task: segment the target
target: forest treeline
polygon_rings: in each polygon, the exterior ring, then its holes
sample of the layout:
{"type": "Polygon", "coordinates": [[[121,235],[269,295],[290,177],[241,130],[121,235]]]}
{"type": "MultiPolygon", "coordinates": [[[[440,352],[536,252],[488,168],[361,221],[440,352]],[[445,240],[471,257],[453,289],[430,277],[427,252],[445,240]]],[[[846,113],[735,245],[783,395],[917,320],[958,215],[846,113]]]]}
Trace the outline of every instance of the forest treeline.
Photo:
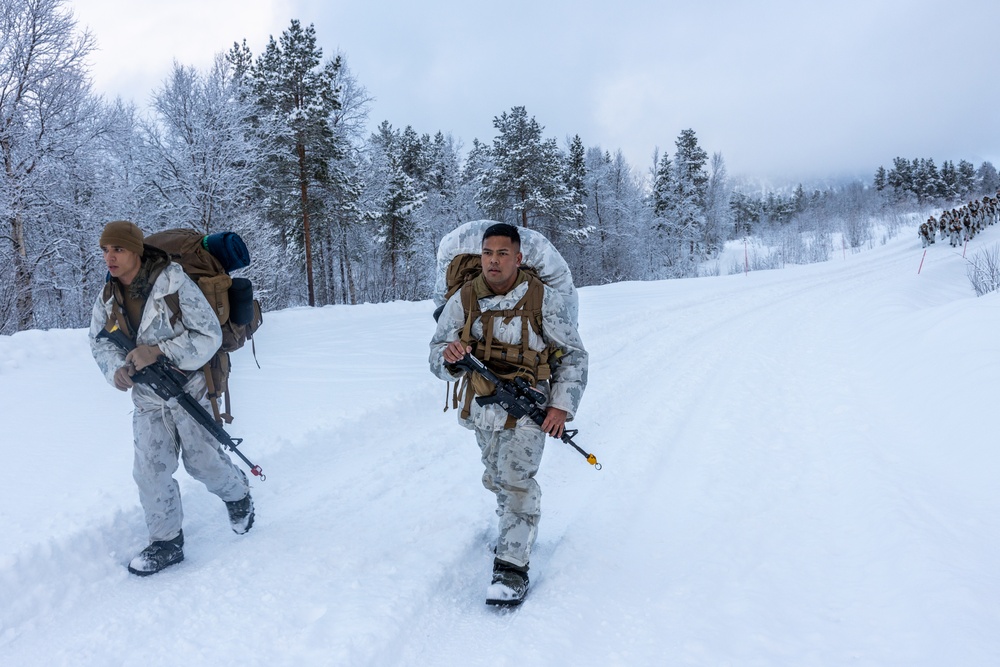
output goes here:
{"type": "Polygon", "coordinates": [[[373,133],[368,117],[373,96],[350,70],[345,54],[323,55],[314,28],[294,20],[258,54],[239,41],[203,71],[178,62],[143,110],[128,101],[103,99],[91,90],[87,61],[95,46],[92,36],[79,28],[65,0],[0,0],[0,219],[0,335],[26,329],[83,326],[107,273],[95,242],[106,221],[128,218],[150,232],[185,226],[208,233],[234,229],[244,237],[255,261],[247,271],[265,308],[429,298],[432,286],[437,241],[464,221],[486,218],[519,224],[545,233],[566,257],[578,285],[693,276],[729,241],[746,236],[781,237],[782,263],[826,260],[836,233],[854,248],[871,239],[874,220],[930,204],[957,201],[996,188],[997,172],[988,162],[976,169],[966,162],[934,168],[933,160],[897,160],[889,172],[880,167],[873,182],[769,192],[728,178],[722,153],[707,154],[690,128],[677,135],[672,153],[652,151],[650,166],[637,170],[618,150],[586,145],[581,137],[551,138],[523,106],[514,106],[493,118],[495,137],[466,146],[445,130],[429,132],[382,122],[373,133]]]}

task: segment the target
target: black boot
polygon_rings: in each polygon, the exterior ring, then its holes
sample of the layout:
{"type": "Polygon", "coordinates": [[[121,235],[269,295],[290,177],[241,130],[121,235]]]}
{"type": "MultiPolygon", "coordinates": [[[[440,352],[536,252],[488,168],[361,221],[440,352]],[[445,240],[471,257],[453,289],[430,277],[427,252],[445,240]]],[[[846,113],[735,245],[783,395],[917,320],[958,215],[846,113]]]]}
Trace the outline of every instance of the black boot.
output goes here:
{"type": "Polygon", "coordinates": [[[529,583],[528,573],[528,566],[520,567],[499,559],[495,559],[491,585],[487,588],[486,604],[501,606],[516,606],[522,602],[527,592],[529,583]]]}
{"type": "Polygon", "coordinates": [[[146,576],[154,574],[167,567],[183,560],[183,535],[182,530],[175,539],[164,541],[154,541],[132,560],[128,566],[129,572],[139,576],[146,576]]]}
{"type": "Polygon", "coordinates": [[[254,505],[250,494],[249,491],[243,499],[235,501],[228,501],[225,503],[228,511],[229,518],[233,531],[238,534],[245,534],[252,527],[254,519],[254,505]]]}

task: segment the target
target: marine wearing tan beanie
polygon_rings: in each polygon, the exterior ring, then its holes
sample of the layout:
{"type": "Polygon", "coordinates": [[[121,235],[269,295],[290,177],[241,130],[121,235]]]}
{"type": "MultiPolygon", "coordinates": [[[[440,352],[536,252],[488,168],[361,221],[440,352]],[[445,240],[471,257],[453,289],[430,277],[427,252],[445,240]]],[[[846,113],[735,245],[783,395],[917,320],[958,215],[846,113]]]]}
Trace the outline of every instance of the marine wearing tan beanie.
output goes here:
{"type": "Polygon", "coordinates": [[[135,253],[141,257],[144,249],[144,236],[142,230],[132,222],[126,221],[113,221],[106,225],[101,235],[99,242],[100,247],[117,246],[135,253]]]}

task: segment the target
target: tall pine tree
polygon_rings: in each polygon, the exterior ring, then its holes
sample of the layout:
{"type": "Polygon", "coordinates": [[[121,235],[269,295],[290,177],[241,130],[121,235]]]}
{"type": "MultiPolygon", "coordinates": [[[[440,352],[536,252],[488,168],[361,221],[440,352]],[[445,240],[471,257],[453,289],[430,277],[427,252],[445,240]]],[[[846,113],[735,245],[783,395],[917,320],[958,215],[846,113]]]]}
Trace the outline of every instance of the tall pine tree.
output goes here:
{"type": "Polygon", "coordinates": [[[317,46],[314,25],[303,28],[298,20],[293,20],[277,42],[272,36],[264,51],[255,62],[252,71],[257,102],[278,128],[282,153],[276,156],[269,174],[273,188],[281,193],[273,210],[278,225],[284,228],[290,223],[290,207],[295,213],[299,223],[292,239],[301,242],[304,258],[309,306],[316,304],[313,259],[313,218],[319,211],[319,203],[312,194],[312,189],[328,186],[329,179],[345,176],[333,163],[345,157],[345,150],[330,123],[340,105],[337,88],[335,84],[341,64],[338,57],[323,64],[321,48],[317,46]]]}
{"type": "Polygon", "coordinates": [[[976,176],[974,164],[966,160],[961,160],[958,165],[957,170],[957,178],[956,187],[958,192],[958,196],[964,200],[968,200],[974,197],[976,193],[976,176]]]}
{"type": "Polygon", "coordinates": [[[675,206],[679,225],[684,239],[688,246],[689,257],[693,262],[702,259],[708,251],[704,237],[706,202],[709,178],[706,168],[708,154],[699,145],[693,129],[682,130],[675,143],[676,149],[674,158],[676,177],[676,187],[675,206]]]}
{"type": "Polygon", "coordinates": [[[578,222],[582,224],[586,205],[587,194],[586,185],[586,153],[584,145],[579,135],[575,135],[569,144],[565,175],[566,185],[571,195],[574,208],[579,212],[578,222]]]}

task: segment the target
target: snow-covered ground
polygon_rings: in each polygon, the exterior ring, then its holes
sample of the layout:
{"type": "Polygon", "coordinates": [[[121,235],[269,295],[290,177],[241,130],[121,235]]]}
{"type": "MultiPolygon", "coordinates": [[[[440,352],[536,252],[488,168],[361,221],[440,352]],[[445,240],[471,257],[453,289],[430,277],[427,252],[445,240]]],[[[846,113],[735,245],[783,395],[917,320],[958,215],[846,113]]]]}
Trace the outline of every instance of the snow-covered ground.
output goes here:
{"type": "MultiPolygon", "coordinates": [[[[542,468],[543,518],[531,569],[532,589],[522,608],[506,612],[484,606],[495,527],[492,497],[482,487],[475,439],[444,408],[445,385],[430,375],[425,357],[433,326],[430,302],[291,310],[268,314],[257,338],[258,371],[248,349],[235,355],[233,435],[247,438],[242,449],[268,476],[253,486],[258,521],[245,537],[230,532],[222,503],[180,472],[185,511],[186,561],[148,579],[128,575],[124,565],[147,541],[131,473],[130,400],[105,384],[90,357],[84,330],[34,331],[0,338],[0,666],[208,665],[624,665],[996,665],[1000,655],[1000,439],[997,416],[1000,349],[1000,294],[974,297],[960,253],[938,243],[917,275],[922,252],[914,230],[876,249],[785,270],[665,282],[620,284],[580,290],[581,333],[591,353],[590,383],[577,421],[578,441],[604,464],[598,472],[566,445],[550,439],[542,468]]],[[[969,253],[1000,240],[1000,229],[992,228],[971,243],[969,253]]]]}

